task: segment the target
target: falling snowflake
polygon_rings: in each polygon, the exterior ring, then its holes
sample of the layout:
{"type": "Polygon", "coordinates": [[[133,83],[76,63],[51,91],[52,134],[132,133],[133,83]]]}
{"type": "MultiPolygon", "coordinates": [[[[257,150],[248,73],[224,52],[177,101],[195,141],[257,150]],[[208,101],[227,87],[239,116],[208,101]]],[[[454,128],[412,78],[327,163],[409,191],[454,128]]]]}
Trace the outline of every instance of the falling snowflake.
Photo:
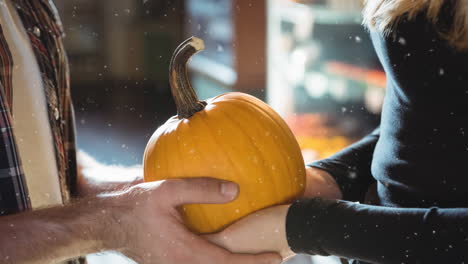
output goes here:
{"type": "Polygon", "coordinates": [[[398,40],[398,42],[402,45],[406,45],[406,39],[402,37],[401,36],[398,40]]]}

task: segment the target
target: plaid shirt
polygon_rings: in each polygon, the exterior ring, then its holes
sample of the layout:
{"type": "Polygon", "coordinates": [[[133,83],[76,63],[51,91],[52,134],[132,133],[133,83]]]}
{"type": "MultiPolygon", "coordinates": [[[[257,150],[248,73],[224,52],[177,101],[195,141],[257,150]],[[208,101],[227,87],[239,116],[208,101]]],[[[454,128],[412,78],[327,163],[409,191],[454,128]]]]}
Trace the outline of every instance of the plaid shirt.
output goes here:
{"type": "MultiPolygon", "coordinates": [[[[11,0],[16,8],[25,28],[38,64],[42,78],[51,130],[55,148],[55,153],[62,196],[64,203],[68,203],[75,189],[77,172],[74,127],[74,117],[70,95],[69,74],[69,66],[63,43],[64,31],[56,9],[51,0],[11,0]]],[[[0,216],[20,212],[31,209],[27,186],[16,144],[12,124],[12,86],[12,70],[14,63],[0,24],[0,158],[0,216]]],[[[70,260],[66,263],[74,264],[86,262],[84,258],[70,260]]]]}
{"type": "MultiPolygon", "coordinates": [[[[74,135],[74,124],[69,85],[69,71],[67,57],[65,53],[62,41],[64,35],[62,25],[59,19],[57,11],[51,0],[11,0],[16,8],[25,28],[38,64],[43,81],[47,103],[48,114],[55,146],[55,152],[62,196],[64,203],[69,202],[76,183],[76,155],[74,135]]],[[[28,191],[20,159],[15,141],[11,112],[12,106],[12,68],[14,64],[10,51],[5,39],[0,24],[0,158],[0,216],[19,212],[31,209],[31,204],[28,197],[28,191]]]]}

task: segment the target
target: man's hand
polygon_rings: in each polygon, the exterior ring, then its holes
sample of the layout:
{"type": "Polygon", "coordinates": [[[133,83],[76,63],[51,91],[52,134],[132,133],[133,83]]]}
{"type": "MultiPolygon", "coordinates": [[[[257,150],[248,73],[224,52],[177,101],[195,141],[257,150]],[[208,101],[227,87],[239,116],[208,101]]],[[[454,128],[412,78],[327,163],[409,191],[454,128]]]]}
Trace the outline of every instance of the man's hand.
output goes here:
{"type": "Polygon", "coordinates": [[[147,263],[176,264],[185,263],[203,264],[210,263],[254,264],[281,263],[281,258],[277,255],[272,253],[259,255],[237,255],[223,249],[188,231],[183,223],[177,207],[184,204],[203,203],[225,203],[234,199],[237,195],[237,186],[233,183],[204,178],[198,179],[185,179],[146,183],[135,186],[126,192],[110,199],[109,208],[116,208],[114,216],[118,223],[118,228],[121,232],[115,246],[121,249],[122,253],[142,264],[147,263]]]}
{"type": "Polygon", "coordinates": [[[331,199],[342,199],[342,194],[340,189],[336,182],[331,175],[327,172],[323,170],[317,168],[311,167],[306,167],[306,186],[305,191],[303,197],[309,198],[318,197],[326,198],[331,199]]]}
{"type": "Polygon", "coordinates": [[[281,257],[272,253],[257,255],[233,254],[188,231],[183,224],[177,206],[188,203],[227,203],[237,196],[237,187],[231,183],[213,179],[201,178],[199,179],[183,179],[139,184],[125,191],[82,200],[68,206],[51,208],[8,216],[0,217],[0,263],[12,264],[17,263],[37,264],[42,263],[55,263],[79,256],[109,250],[119,251],[141,264],[151,263],[168,264],[190,263],[195,264],[220,263],[237,264],[258,264],[281,263],[281,257]]]}

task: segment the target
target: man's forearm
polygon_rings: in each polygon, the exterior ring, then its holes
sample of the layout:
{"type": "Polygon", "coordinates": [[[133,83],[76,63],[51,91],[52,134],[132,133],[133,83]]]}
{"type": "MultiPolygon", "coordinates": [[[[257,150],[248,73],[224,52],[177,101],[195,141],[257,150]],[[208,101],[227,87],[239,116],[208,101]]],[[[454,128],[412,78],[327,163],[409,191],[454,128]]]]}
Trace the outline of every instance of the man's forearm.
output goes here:
{"type": "Polygon", "coordinates": [[[68,206],[44,209],[0,218],[0,263],[54,263],[87,254],[115,248],[106,241],[112,241],[108,236],[115,236],[115,240],[119,239],[116,226],[117,222],[116,217],[104,208],[109,208],[106,199],[99,198],[91,200],[83,200],[68,206]]]}
{"type": "Polygon", "coordinates": [[[77,189],[79,197],[91,196],[95,196],[101,193],[108,192],[120,191],[143,181],[143,170],[141,166],[124,167],[115,165],[105,165],[100,163],[84,152],[80,151],[78,154],[78,180],[77,189]]]}

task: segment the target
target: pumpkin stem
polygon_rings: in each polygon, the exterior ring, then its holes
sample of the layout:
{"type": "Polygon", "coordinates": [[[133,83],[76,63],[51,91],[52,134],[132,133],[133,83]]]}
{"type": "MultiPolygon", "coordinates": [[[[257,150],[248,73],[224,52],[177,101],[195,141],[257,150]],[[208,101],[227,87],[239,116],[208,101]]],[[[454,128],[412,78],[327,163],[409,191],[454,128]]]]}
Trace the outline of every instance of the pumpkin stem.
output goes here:
{"type": "Polygon", "coordinates": [[[179,119],[188,118],[194,114],[204,109],[207,104],[203,101],[199,101],[195,92],[190,83],[187,72],[187,64],[191,57],[198,52],[204,49],[204,44],[203,40],[195,37],[191,37],[178,46],[173,55],[170,63],[169,76],[169,80],[173,97],[177,108],[177,112],[179,119]]]}

